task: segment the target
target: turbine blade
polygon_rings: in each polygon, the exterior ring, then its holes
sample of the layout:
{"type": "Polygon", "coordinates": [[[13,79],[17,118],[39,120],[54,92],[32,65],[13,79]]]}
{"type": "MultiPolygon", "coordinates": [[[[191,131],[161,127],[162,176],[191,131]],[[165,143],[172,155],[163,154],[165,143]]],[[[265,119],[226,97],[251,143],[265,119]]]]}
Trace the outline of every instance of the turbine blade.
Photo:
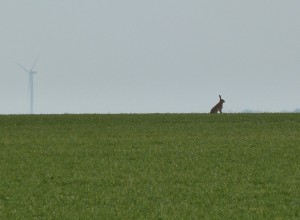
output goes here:
{"type": "Polygon", "coordinates": [[[31,72],[33,72],[33,70],[36,64],[39,57],[39,55],[38,55],[34,62],[30,71],[31,72]]]}
{"type": "Polygon", "coordinates": [[[29,73],[28,82],[28,96],[30,100],[30,98],[31,84],[31,77],[29,73]]]}
{"type": "Polygon", "coordinates": [[[24,67],[20,64],[16,62],[15,63],[26,72],[29,73],[29,71],[24,67]]]}

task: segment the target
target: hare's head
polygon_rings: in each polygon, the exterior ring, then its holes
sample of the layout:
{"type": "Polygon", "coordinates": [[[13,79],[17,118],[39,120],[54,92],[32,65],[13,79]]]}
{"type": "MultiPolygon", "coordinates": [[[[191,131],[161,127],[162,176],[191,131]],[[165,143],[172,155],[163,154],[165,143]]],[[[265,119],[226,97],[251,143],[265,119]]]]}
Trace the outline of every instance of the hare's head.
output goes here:
{"type": "Polygon", "coordinates": [[[220,103],[225,103],[225,99],[224,101],[221,97],[221,95],[219,95],[220,101],[220,103]]]}

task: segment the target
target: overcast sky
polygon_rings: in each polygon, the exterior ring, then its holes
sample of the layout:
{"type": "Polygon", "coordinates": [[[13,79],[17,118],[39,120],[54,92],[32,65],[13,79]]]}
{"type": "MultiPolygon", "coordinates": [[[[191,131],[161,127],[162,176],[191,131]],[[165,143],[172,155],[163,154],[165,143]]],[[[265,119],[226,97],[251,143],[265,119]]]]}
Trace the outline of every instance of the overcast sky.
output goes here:
{"type": "Polygon", "coordinates": [[[34,77],[34,113],[141,113],[168,112],[172,113],[207,112],[217,103],[219,93],[225,101],[223,112],[240,112],[246,109],[271,112],[292,111],[300,107],[300,0],[125,0],[0,0],[0,114],[25,114],[29,112],[28,75],[15,62],[19,63],[30,69],[39,54],[35,69],[38,73],[34,77]]]}

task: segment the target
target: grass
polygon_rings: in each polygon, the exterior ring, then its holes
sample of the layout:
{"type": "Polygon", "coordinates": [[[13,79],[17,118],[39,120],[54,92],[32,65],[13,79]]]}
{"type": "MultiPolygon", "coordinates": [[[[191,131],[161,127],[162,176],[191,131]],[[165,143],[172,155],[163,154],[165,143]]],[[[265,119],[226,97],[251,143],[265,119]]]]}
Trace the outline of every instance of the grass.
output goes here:
{"type": "Polygon", "coordinates": [[[0,116],[0,219],[220,219],[300,219],[300,114],[226,114],[220,115],[198,114],[158,114],[140,115],[22,115],[0,116]]]}

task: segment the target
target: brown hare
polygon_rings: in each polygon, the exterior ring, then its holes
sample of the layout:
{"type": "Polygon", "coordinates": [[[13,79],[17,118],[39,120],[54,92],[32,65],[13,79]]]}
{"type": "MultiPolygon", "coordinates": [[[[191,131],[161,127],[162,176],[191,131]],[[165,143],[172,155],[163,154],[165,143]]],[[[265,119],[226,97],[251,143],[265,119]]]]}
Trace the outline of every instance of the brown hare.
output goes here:
{"type": "Polygon", "coordinates": [[[225,99],[224,101],[221,97],[221,95],[219,95],[220,100],[219,103],[218,103],[211,109],[210,113],[218,113],[218,110],[221,114],[222,113],[223,103],[225,103],[225,99]]]}

